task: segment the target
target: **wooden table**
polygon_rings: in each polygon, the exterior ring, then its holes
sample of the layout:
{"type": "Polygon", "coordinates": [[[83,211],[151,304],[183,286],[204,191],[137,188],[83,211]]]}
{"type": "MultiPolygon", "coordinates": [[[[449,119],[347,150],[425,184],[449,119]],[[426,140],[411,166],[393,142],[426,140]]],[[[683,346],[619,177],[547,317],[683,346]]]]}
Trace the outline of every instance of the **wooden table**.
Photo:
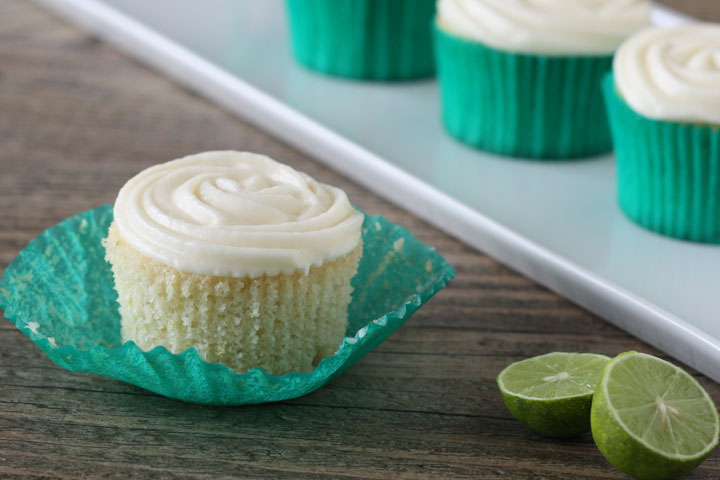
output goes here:
{"type": "MultiPolygon", "coordinates": [[[[209,408],[167,399],[112,379],[66,371],[52,364],[33,343],[4,318],[0,322],[0,478],[164,477],[369,478],[628,478],[608,465],[588,435],[569,441],[550,441],[529,431],[509,416],[495,384],[495,375],[509,362],[552,351],[589,351],[612,355],[631,349],[659,352],[332,172],[321,165],[22,0],[2,0],[0,10],[0,268],[4,268],[35,235],[64,218],[103,203],[112,203],[119,187],[139,169],[195,151],[230,148],[262,152],[346,190],[352,200],[369,213],[379,213],[413,231],[423,241],[436,247],[457,269],[457,278],[378,348],[332,384],[308,396],[280,403],[239,408],[209,408]]],[[[706,0],[669,1],[708,18],[720,19],[720,4],[706,0]]],[[[690,478],[720,478],[720,454],[716,451],[690,478]]],[[[719,402],[720,386],[699,375],[700,381],[719,402]]]]}

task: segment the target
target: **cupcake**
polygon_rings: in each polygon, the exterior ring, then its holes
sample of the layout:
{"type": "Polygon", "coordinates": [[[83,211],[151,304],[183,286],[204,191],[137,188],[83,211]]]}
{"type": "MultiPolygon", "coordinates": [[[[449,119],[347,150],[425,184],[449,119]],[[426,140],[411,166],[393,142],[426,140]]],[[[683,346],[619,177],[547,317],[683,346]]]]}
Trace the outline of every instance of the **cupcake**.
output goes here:
{"type": "Polygon", "coordinates": [[[432,48],[431,22],[435,12],[435,0],[287,0],[292,46],[296,59],[307,68],[326,74],[359,79],[376,80],[405,80],[430,76],[435,72],[432,48]]]}
{"type": "Polygon", "coordinates": [[[114,206],[114,220],[104,243],[117,291],[123,341],[132,341],[145,351],[161,345],[175,354],[194,347],[207,362],[221,363],[240,373],[257,366],[277,376],[292,371],[311,371],[324,357],[333,355],[343,340],[347,326],[347,308],[351,298],[351,278],[355,275],[362,249],[361,230],[364,215],[353,208],[342,190],[323,184],[265,156],[229,151],[200,153],[148,168],[129,180],[120,191],[114,206]]]}
{"type": "Polygon", "coordinates": [[[698,23],[678,27],[646,29],[630,38],[620,47],[614,60],[613,71],[604,81],[604,90],[617,158],[618,193],[620,207],[630,219],[651,230],[665,235],[699,242],[720,243],[720,25],[698,23]]]}
{"type": "Polygon", "coordinates": [[[552,1],[520,0],[439,0],[435,28],[437,58],[445,126],[452,136],[471,146],[502,155],[542,159],[547,158],[562,159],[591,156],[611,150],[612,145],[600,87],[602,77],[611,67],[613,53],[624,39],[650,23],[650,2],[646,0],[584,0],[552,1]]]}

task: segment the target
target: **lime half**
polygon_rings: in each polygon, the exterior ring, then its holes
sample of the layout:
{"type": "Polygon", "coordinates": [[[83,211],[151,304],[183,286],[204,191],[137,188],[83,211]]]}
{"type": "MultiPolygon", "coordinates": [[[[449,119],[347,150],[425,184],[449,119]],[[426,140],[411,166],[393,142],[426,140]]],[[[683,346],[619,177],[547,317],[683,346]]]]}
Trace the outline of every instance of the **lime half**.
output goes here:
{"type": "Polygon", "coordinates": [[[578,435],[590,430],[590,412],[594,390],[601,377],[604,368],[610,359],[604,355],[554,352],[514,363],[502,370],[496,379],[507,407],[514,417],[538,433],[553,437],[566,437],[578,435]]]}
{"type": "Polygon", "coordinates": [[[717,444],[720,425],[716,408],[711,398],[698,382],[689,374],[668,362],[646,354],[635,352],[626,352],[613,359],[606,367],[594,397],[591,416],[592,432],[595,442],[603,454],[616,468],[640,479],[672,479],[690,472],[705,459],[717,444]]]}

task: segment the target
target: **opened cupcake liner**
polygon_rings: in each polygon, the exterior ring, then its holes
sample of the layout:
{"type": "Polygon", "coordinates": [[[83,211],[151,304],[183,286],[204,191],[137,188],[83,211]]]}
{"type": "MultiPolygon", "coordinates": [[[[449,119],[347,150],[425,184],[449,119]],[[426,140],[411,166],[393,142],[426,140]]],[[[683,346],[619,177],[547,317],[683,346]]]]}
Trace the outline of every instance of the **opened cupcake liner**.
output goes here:
{"type": "Polygon", "coordinates": [[[631,220],[652,231],[676,238],[707,243],[720,243],[720,127],[657,120],[646,117],[633,110],[618,93],[612,74],[608,74],[602,83],[610,120],[617,161],[618,196],[621,209],[631,220]]]}
{"type": "Polygon", "coordinates": [[[287,0],[292,45],[296,59],[306,67],[319,72],[343,77],[373,80],[404,80],[432,76],[435,70],[433,57],[432,38],[429,26],[435,11],[435,0],[287,0]]]}
{"type": "Polygon", "coordinates": [[[496,49],[452,35],[435,26],[436,47],[444,123],[449,133],[462,142],[479,149],[502,155],[538,159],[568,159],[592,156],[610,151],[612,146],[600,85],[602,77],[611,69],[612,56],[552,56],[515,53],[496,49]]]}
{"type": "Polygon", "coordinates": [[[454,270],[435,250],[423,244],[404,228],[392,224],[380,216],[365,217],[362,232],[364,251],[357,273],[352,282],[354,289],[353,299],[349,307],[347,335],[334,356],[323,359],[311,373],[296,372],[274,377],[258,367],[239,375],[223,365],[205,362],[193,347],[177,355],[160,346],[144,352],[132,342],[122,343],[117,300],[110,266],[104,259],[105,251],[101,243],[113,219],[112,207],[106,205],[76,215],[47,230],[31,242],[8,267],[0,283],[0,305],[9,319],[55,363],[68,370],[100,374],[121,380],[165,396],[190,402],[217,405],[236,405],[269,402],[299,397],[316,390],[334,379],[383,341],[454,276],[454,270]]]}

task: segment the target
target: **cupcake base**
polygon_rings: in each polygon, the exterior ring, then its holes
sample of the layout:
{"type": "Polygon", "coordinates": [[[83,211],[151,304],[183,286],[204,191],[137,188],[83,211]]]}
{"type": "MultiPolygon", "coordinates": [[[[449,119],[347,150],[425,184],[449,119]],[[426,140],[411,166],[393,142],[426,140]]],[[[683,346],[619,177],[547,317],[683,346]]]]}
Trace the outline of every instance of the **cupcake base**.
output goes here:
{"type": "Polygon", "coordinates": [[[608,110],[617,159],[618,193],[620,207],[631,220],[652,231],[676,238],[707,243],[720,243],[720,127],[705,126],[656,120],[645,117],[634,111],[618,94],[612,74],[604,78],[603,87],[608,110]]]}
{"type": "Polygon", "coordinates": [[[435,33],[444,122],[449,133],[462,142],[477,148],[502,155],[540,159],[565,159],[591,156],[611,151],[612,145],[600,87],[602,76],[611,69],[612,56],[548,56],[516,53],[499,50],[454,36],[435,26],[435,33]]]}
{"type": "Polygon", "coordinates": [[[287,4],[293,49],[297,60],[306,67],[319,72],[342,77],[382,81],[415,79],[433,75],[435,70],[430,26],[435,10],[435,0],[287,0],[287,4]]]}
{"type": "Polygon", "coordinates": [[[143,255],[124,241],[113,222],[105,243],[107,260],[111,263],[120,307],[122,341],[131,340],[145,351],[163,344],[171,353],[179,353],[191,347],[195,348],[205,361],[225,364],[239,374],[257,366],[274,375],[279,375],[294,371],[312,371],[322,358],[333,355],[343,340],[347,327],[347,309],[351,299],[351,278],[355,275],[362,250],[362,244],[345,256],[317,267],[311,267],[309,272],[251,278],[218,277],[182,272],[143,255]]]}

